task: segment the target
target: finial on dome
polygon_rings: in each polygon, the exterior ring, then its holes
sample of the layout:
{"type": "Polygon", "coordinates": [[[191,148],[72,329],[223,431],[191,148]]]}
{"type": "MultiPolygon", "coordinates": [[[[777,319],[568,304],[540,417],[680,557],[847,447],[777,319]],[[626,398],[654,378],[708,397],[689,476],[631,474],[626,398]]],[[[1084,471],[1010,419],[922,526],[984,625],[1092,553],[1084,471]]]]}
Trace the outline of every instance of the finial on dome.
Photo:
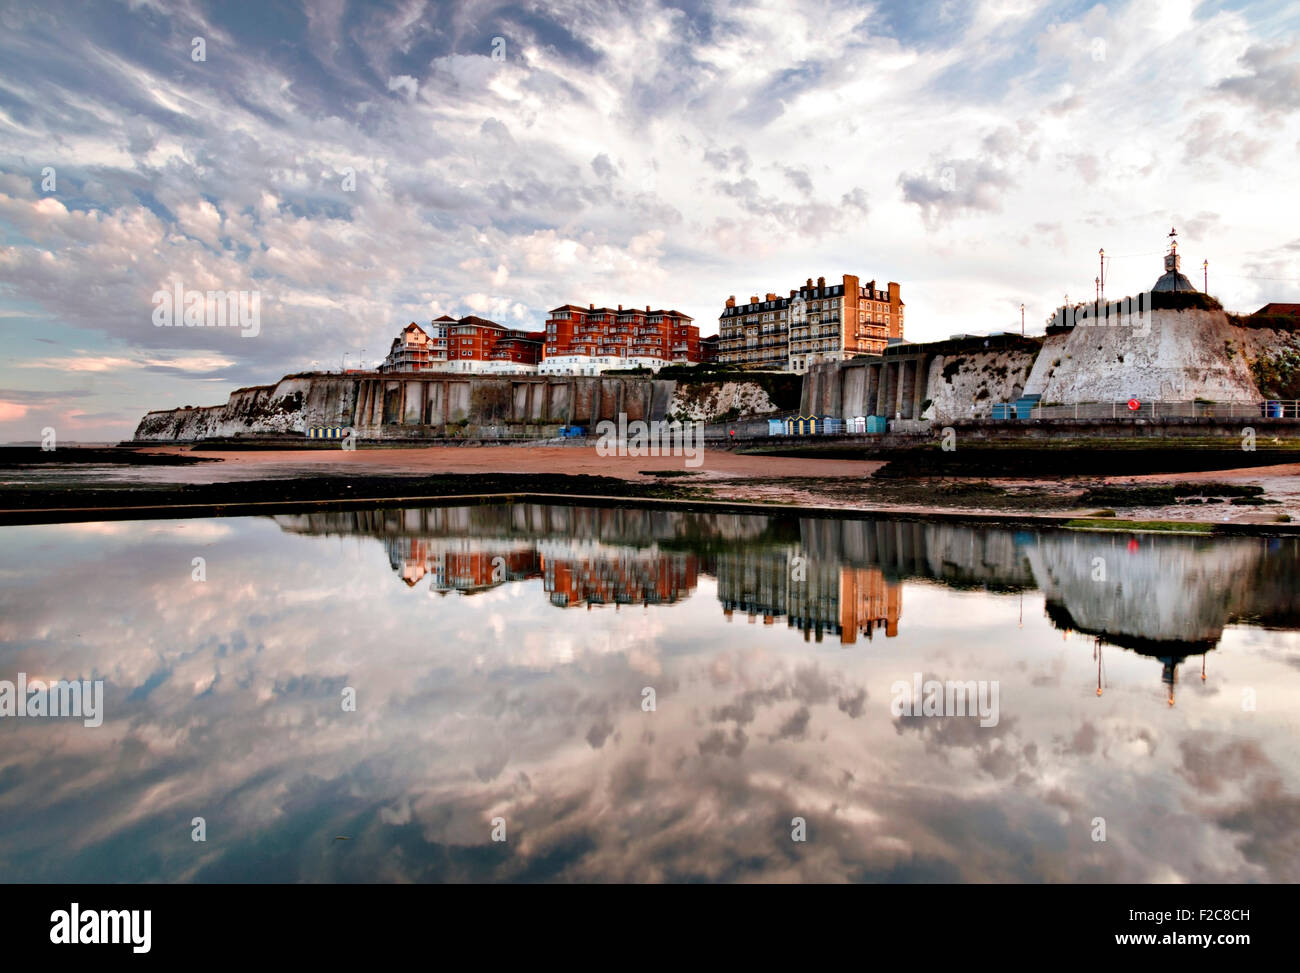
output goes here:
{"type": "Polygon", "coordinates": [[[1170,241],[1170,248],[1164,259],[1165,274],[1158,279],[1152,290],[1157,291],[1185,291],[1190,292],[1195,290],[1188,279],[1180,273],[1180,257],[1177,251],[1177,233],[1176,228],[1171,228],[1168,237],[1170,241]]]}

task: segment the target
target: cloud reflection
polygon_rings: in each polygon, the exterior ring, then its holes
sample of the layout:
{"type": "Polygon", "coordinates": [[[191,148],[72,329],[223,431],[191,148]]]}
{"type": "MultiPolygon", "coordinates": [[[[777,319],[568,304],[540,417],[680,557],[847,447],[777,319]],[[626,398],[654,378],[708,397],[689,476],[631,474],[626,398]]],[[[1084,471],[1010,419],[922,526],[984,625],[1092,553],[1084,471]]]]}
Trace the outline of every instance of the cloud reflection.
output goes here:
{"type": "Polygon", "coordinates": [[[0,861],[14,881],[1295,881],[1298,768],[1288,721],[1296,703],[1295,544],[1253,539],[1142,538],[1136,550],[1102,535],[1040,534],[916,524],[511,505],[126,525],[110,533],[58,526],[8,528],[0,564],[0,679],[21,671],[106,679],[106,721],[98,731],[52,721],[7,719],[0,723],[0,861]],[[916,671],[942,678],[1000,680],[1003,718],[995,728],[964,717],[894,718],[888,687],[916,671]],[[1167,705],[1159,677],[1195,651],[1207,654],[1205,691],[1167,705]],[[191,818],[207,819],[208,843],[190,842],[191,818]],[[808,842],[790,841],[792,817],[808,820],[808,842]],[[1091,841],[1091,819],[1107,818],[1108,842],[1091,841]],[[1242,711],[1240,688],[1258,688],[1259,708],[1242,711]],[[489,840],[494,816],[506,818],[509,841],[489,840]],[[205,557],[208,581],[191,581],[190,559],[205,557]],[[356,690],[357,712],[341,709],[344,688],[356,690]],[[1094,581],[1093,557],[1106,558],[1106,581],[1094,581]],[[641,709],[644,686],[656,691],[655,711],[641,709]]]}

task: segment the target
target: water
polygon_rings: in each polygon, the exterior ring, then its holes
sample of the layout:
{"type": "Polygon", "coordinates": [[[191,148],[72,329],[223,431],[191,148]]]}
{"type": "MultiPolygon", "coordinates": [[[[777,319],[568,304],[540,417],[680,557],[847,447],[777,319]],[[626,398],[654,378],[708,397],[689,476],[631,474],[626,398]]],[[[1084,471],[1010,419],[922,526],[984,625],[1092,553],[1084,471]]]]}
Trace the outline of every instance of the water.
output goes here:
{"type": "Polygon", "coordinates": [[[0,872],[6,881],[1069,881],[1300,881],[1300,760],[1295,745],[1300,676],[1300,548],[1295,541],[1015,531],[910,523],[518,505],[8,528],[0,533],[0,677],[104,679],[104,720],[0,718],[0,872]],[[970,681],[986,690],[987,715],[899,715],[915,681],[970,681]]]}

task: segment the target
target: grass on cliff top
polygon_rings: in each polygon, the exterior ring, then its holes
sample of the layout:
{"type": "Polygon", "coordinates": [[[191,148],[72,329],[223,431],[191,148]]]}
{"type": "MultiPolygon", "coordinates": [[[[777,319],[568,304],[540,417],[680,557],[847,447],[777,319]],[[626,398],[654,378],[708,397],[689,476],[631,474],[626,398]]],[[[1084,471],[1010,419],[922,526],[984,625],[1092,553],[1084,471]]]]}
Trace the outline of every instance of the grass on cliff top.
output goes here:
{"type": "Polygon", "coordinates": [[[1120,520],[1108,518],[1078,518],[1067,521],[1063,526],[1068,529],[1099,530],[1114,532],[1152,532],[1206,534],[1213,533],[1216,525],[1208,523],[1167,521],[1142,521],[1120,520]]]}

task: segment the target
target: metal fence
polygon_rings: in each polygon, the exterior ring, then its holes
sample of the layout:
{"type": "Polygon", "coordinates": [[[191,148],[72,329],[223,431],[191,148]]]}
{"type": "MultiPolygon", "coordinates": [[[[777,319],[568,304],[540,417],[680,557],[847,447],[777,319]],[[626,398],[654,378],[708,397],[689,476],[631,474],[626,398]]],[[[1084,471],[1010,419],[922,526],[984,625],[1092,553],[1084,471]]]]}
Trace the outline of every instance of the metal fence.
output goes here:
{"type": "Polygon", "coordinates": [[[1300,418],[1300,400],[1274,400],[1250,403],[1230,403],[1199,400],[1179,401],[1139,401],[1122,402],[1035,406],[1029,412],[1029,419],[1127,419],[1201,418],[1259,419],[1263,418],[1292,419],[1300,418]]]}

